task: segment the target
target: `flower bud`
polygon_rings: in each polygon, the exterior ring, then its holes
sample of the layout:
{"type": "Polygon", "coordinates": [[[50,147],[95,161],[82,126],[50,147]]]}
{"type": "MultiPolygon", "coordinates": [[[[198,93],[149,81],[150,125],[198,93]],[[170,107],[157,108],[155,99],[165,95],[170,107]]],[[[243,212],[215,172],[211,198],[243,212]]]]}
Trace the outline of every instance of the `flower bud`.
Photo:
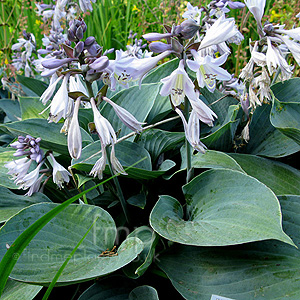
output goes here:
{"type": "Polygon", "coordinates": [[[83,41],[79,41],[76,45],[73,51],[74,58],[75,57],[79,57],[79,56],[82,52],[84,48],[84,43],[83,41]]]}
{"type": "Polygon", "coordinates": [[[180,26],[181,26],[181,30],[180,33],[184,39],[191,39],[196,33],[200,28],[200,26],[193,20],[189,19],[182,22],[180,26]]]}
{"type": "Polygon", "coordinates": [[[79,26],[76,31],[76,35],[75,33],[76,37],[80,40],[83,39],[83,34],[84,32],[82,26],[79,26]]]}
{"type": "Polygon", "coordinates": [[[91,36],[87,37],[84,43],[85,48],[86,47],[90,47],[93,43],[94,44],[96,40],[95,41],[95,37],[91,36]]]}
{"type": "Polygon", "coordinates": [[[166,33],[164,34],[153,32],[155,33],[148,33],[143,35],[143,38],[146,39],[146,40],[151,42],[159,40],[168,38],[173,36],[174,35],[170,33],[166,33]]]}
{"type": "Polygon", "coordinates": [[[152,42],[149,46],[150,51],[157,53],[161,53],[167,50],[172,50],[172,46],[169,44],[168,44],[161,42],[152,42]]]}
{"type": "Polygon", "coordinates": [[[109,63],[109,60],[107,56],[101,56],[101,57],[97,59],[92,63],[90,64],[90,68],[95,70],[99,71],[99,72],[104,70],[104,69],[108,67],[109,63]]]}
{"type": "Polygon", "coordinates": [[[54,69],[60,67],[65,64],[70,62],[74,60],[73,58],[58,59],[54,58],[49,58],[51,59],[47,59],[43,61],[42,62],[42,66],[48,69],[54,69]]]}

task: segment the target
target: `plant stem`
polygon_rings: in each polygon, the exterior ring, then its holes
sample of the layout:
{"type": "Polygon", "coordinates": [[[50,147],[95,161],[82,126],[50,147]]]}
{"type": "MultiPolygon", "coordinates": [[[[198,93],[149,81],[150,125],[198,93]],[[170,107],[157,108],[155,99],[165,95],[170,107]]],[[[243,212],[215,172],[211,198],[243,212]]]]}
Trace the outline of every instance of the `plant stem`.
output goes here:
{"type": "MultiPolygon", "coordinates": [[[[127,204],[121,187],[119,181],[117,177],[115,176],[113,179],[115,186],[117,190],[118,197],[119,197],[122,208],[126,219],[127,223],[129,223],[129,214],[127,208],[127,204]]],[[[110,158],[110,146],[107,146],[106,149],[108,156],[107,154],[107,159],[109,168],[112,175],[114,175],[114,172],[113,172],[111,163],[110,158]]]]}
{"type": "MultiPolygon", "coordinates": [[[[187,183],[192,179],[194,174],[191,162],[192,150],[191,146],[187,139],[185,139],[186,152],[187,164],[187,170],[186,183],[187,183]]],[[[190,104],[187,98],[188,97],[185,97],[184,110],[184,114],[187,121],[188,123],[189,114],[190,104]]]]}

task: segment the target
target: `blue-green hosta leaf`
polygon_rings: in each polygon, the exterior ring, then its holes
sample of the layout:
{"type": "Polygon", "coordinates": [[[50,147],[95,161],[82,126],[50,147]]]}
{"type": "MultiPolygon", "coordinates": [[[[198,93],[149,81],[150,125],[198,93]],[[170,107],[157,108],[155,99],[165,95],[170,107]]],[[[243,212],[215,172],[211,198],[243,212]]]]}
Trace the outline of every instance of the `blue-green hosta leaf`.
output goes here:
{"type": "Polygon", "coordinates": [[[205,99],[208,104],[211,104],[211,109],[217,114],[219,123],[223,124],[228,114],[228,109],[231,105],[235,105],[239,102],[237,100],[229,96],[226,97],[220,92],[216,89],[212,94],[206,87],[202,89],[201,90],[202,95],[199,97],[205,97],[201,99],[203,100],[205,99]]]}
{"type": "Polygon", "coordinates": [[[19,98],[21,113],[22,120],[30,119],[35,118],[47,119],[49,116],[49,110],[45,111],[43,114],[39,114],[46,108],[41,102],[39,97],[26,97],[20,96],[19,98]]]}
{"type": "Polygon", "coordinates": [[[153,230],[147,226],[138,227],[138,228],[128,235],[128,237],[137,237],[143,242],[144,246],[143,251],[139,254],[137,259],[129,264],[123,268],[124,273],[129,277],[135,279],[143,275],[152,262],[155,252],[155,248],[157,244],[159,238],[157,234],[153,230]]]}
{"type": "MultiPolygon", "coordinates": [[[[65,134],[60,133],[61,128],[63,124],[59,123],[50,123],[45,119],[27,119],[27,120],[5,124],[0,125],[0,129],[8,132],[16,136],[21,135],[26,135],[28,134],[36,138],[41,136],[42,140],[41,143],[41,147],[63,154],[68,154],[67,142],[67,138],[65,134]]],[[[81,130],[83,145],[87,145],[93,141],[90,135],[82,129],[81,130]]]]}
{"type": "Polygon", "coordinates": [[[239,106],[237,105],[231,105],[228,110],[228,113],[225,119],[224,118],[224,123],[220,126],[212,129],[216,130],[215,131],[209,135],[201,139],[201,140],[207,147],[207,148],[216,150],[225,151],[229,151],[232,149],[233,145],[233,141],[237,127],[239,123],[239,120],[236,120],[237,114],[239,110],[239,106]]]}
{"type": "Polygon", "coordinates": [[[129,300],[142,300],[140,299],[147,300],[159,300],[157,291],[153,288],[154,287],[143,285],[145,286],[136,287],[138,288],[133,289],[129,295],[129,300]]]}
{"type": "MultiPolygon", "coordinates": [[[[195,168],[207,168],[218,169],[223,168],[235,170],[239,171],[244,172],[243,170],[235,160],[231,157],[225,153],[219,151],[209,150],[208,150],[204,153],[199,153],[199,152],[194,155],[192,155],[192,167],[195,168]]],[[[182,158],[181,170],[187,169],[186,168],[187,163],[186,160],[186,148],[182,146],[181,153],[181,160],[182,158]]]]}
{"type": "Polygon", "coordinates": [[[295,141],[296,143],[300,144],[300,103],[286,102],[281,102],[275,98],[274,99],[270,119],[273,126],[279,130],[284,134],[295,141]]]}
{"type": "Polygon", "coordinates": [[[237,171],[222,169],[208,170],[195,178],[182,188],[187,202],[187,210],[188,220],[183,219],[184,214],[182,206],[176,199],[169,196],[161,196],[152,211],[150,217],[150,224],[155,231],[162,236],[172,241],[187,245],[206,246],[221,246],[238,244],[269,239],[277,239],[286,243],[293,245],[292,241],[283,231],[281,225],[281,215],[280,206],[278,200],[272,191],[256,179],[237,171]]]}
{"type": "Polygon", "coordinates": [[[80,296],[78,300],[97,300],[101,299],[110,300],[133,300],[137,299],[142,300],[159,300],[157,292],[153,287],[147,286],[141,286],[135,287],[135,281],[119,276],[112,276],[107,278],[101,279],[99,280],[91,286],[80,296]]]}
{"type": "Polygon", "coordinates": [[[246,145],[245,149],[241,149],[242,152],[269,157],[283,157],[294,153],[300,150],[300,146],[292,139],[285,135],[279,130],[272,125],[270,121],[271,105],[269,104],[264,104],[256,108],[252,117],[251,122],[249,128],[249,133],[250,139],[246,145]]]}
{"type": "MultiPolygon", "coordinates": [[[[169,168],[161,170],[156,171],[152,171],[151,160],[150,156],[147,150],[141,146],[135,143],[128,141],[123,141],[123,142],[116,144],[115,147],[116,156],[124,167],[130,166],[140,160],[145,159],[127,171],[129,177],[137,179],[149,179],[156,178],[162,175],[169,169],[175,165],[169,165],[169,168]]],[[[95,141],[97,142],[92,143],[83,149],[82,152],[81,158],[78,160],[73,159],[71,164],[73,168],[85,171],[89,173],[96,161],[100,158],[101,154],[99,152],[101,148],[100,145],[100,141],[95,141]]],[[[107,170],[107,174],[109,171],[107,166],[107,170]]]]}
{"type": "MultiPolygon", "coordinates": [[[[136,258],[143,248],[142,242],[136,238],[128,238],[118,247],[117,251],[118,255],[110,256],[101,256],[102,252],[108,249],[112,249],[114,245],[116,234],[116,226],[111,216],[102,208],[90,205],[76,205],[74,204],[67,207],[44,227],[39,232],[21,254],[10,276],[12,278],[24,282],[44,285],[48,285],[52,280],[58,270],[90,226],[97,219],[92,231],[89,233],[65,268],[57,283],[59,285],[65,285],[88,280],[113,272],[127,264],[136,258]]],[[[33,205],[21,211],[10,219],[1,229],[0,234],[0,240],[4,242],[0,244],[0,258],[2,258],[6,251],[5,243],[12,245],[16,238],[35,221],[49,211],[59,204],[42,203],[33,205]]]]}
{"type": "Polygon", "coordinates": [[[178,68],[179,63],[179,59],[177,58],[176,58],[158,66],[152,70],[147,74],[143,80],[143,84],[150,83],[156,83],[160,82],[160,80],[170,75],[174,70],[178,68]]]}
{"type": "Polygon", "coordinates": [[[27,92],[27,96],[41,96],[46,89],[47,88],[47,84],[44,82],[43,81],[21,75],[17,75],[17,81],[21,83],[23,87],[25,87],[24,91],[27,92]]]}
{"type": "MultiPolygon", "coordinates": [[[[278,300],[288,299],[292,300],[296,300],[300,299],[300,288],[299,284],[300,276],[299,270],[300,266],[300,250],[287,244],[276,241],[264,241],[236,246],[224,247],[202,247],[180,246],[172,247],[168,253],[160,255],[158,265],[167,275],[176,289],[182,294],[185,299],[192,300],[207,300],[214,294],[238,300],[247,300],[252,299],[263,300],[267,299],[278,300]]],[[[300,196],[283,196],[279,198],[281,204],[283,216],[283,228],[293,239],[296,245],[300,245],[300,196]]]]}
{"type": "Polygon", "coordinates": [[[33,204],[44,202],[51,202],[49,198],[45,195],[40,193],[34,193],[31,197],[20,195],[19,195],[12,193],[9,189],[0,186],[0,222],[3,222],[7,220],[22,209],[33,204]]]}
{"type": "MultiPolygon", "coordinates": [[[[142,84],[140,90],[138,86],[134,86],[119,92],[112,97],[111,100],[125,109],[129,112],[140,122],[144,122],[153,106],[155,99],[158,93],[159,85],[155,84],[142,84]]],[[[120,137],[124,136],[133,131],[125,126],[117,116],[111,105],[105,104],[100,113],[109,120],[113,127],[115,131],[121,130],[120,137]]]]}
{"type": "Polygon", "coordinates": [[[2,186],[11,189],[18,189],[18,185],[17,187],[13,180],[10,179],[10,175],[7,174],[8,170],[5,166],[6,163],[13,160],[13,159],[17,159],[12,155],[15,153],[15,150],[11,148],[7,148],[6,151],[0,153],[0,186],[2,186]]]}
{"type": "Polygon", "coordinates": [[[39,293],[42,288],[42,286],[35,285],[31,285],[20,282],[10,279],[9,279],[1,296],[1,300],[14,300],[19,299],[30,300],[34,299],[37,294],[39,293]]]}
{"type": "Polygon", "coordinates": [[[260,157],[252,155],[230,153],[229,155],[238,163],[247,174],[256,178],[263,183],[269,187],[277,195],[289,194],[300,195],[300,171],[290,166],[283,163],[260,157]]]}
{"type": "Polygon", "coordinates": [[[142,133],[138,141],[138,144],[143,146],[150,154],[153,162],[155,162],[159,155],[169,150],[173,149],[182,144],[185,139],[184,133],[180,132],[171,132],[165,131],[158,129],[150,129],[142,133]]]}
{"type": "Polygon", "coordinates": [[[275,96],[279,101],[283,102],[296,103],[300,103],[300,94],[299,96],[300,90],[300,78],[292,78],[292,79],[281,82],[279,82],[272,86],[271,88],[275,96]]]}
{"type": "Polygon", "coordinates": [[[19,102],[17,100],[7,99],[0,99],[0,107],[5,113],[10,121],[17,121],[21,119],[21,115],[20,106],[19,102]]]}

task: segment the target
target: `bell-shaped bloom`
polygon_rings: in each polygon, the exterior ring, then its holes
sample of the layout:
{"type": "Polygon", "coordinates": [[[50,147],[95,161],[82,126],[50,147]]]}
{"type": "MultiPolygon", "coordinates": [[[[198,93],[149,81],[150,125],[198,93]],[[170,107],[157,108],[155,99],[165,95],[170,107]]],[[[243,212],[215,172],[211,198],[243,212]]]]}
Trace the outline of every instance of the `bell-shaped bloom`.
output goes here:
{"type": "Polygon", "coordinates": [[[161,96],[166,96],[170,95],[172,103],[175,107],[179,106],[184,100],[185,95],[190,99],[195,97],[194,85],[186,72],[184,68],[184,60],[181,60],[177,69],[173,71],[170,75],[160,80],[163,84],[160,93],[161,96]]]}
{"type": "Polygon", "coordinates": [[[81,92],[87,96],[88,94],[88,93],[85,87],[82,83],[78,74],[75,75],[70,77],[69,82],[69,92],[77,92],[77,91],[81,92]]]}
{"type": "Polygon", "coordinates": [[[32,194],[40,191],[40,185],[41,187],[42,180],[45,175],[46,174],[42,174],[34,183],[34,184],[31,185],[29,189],[25,195],[26,196],[32,196],[32,194]]]}
{"type": "Polygon", "coordinates": [[[116,136],[115,132],[112,126],[108,120],[101,115],[99,111],[93,98],[90,99],[92,100],[90,100],[94,116],[94,121],[97,133],[98,133],[100,139],[104,146],[106,146],[110,144],[111,143],[115,143],[117,139],[116,136]]]}
{"type": "Polygon", "coordinates": [[[187,5],[187,9],[183,14],[182,16],[183,18],[195,20],[199,25],[200,22],[201,14],[203,9],[200,8],[200,10],[197,6],[193,7],[188,1],[187,5]]]}
{"type": "Polygon", "coordinates": [[[62,117],[65,118],[67,114],[68,108],[69,97],[68,94],[68,88],[67,86],[69,78],[69,75],[65,75],[61,86],[54,97],[51,103],[50,108],[50,113],[54,118],[53,117],[54,122],[58,122],[62,117]]]}
{"type": "Polygon", "coordinates": [[[49,101],[53,94],[59,81],[63,78],[63,76],[57,77],[55,73],[51,78],[50,81],[49,85],[42,95],[41,95],[40,99],[44,105],[49,101]]]}
{"type": "Polygon", "coordinates": [[[251,57],[249,61],[245,67],[242,70],[239,77],[247,80],[252,78],[253,76],[253,72],[254,64],[255,64],[262,67],[266,65],[266,55],[263,53],[257,51],[258,47],[258,41],[256,41],[252,49],[251,50],[251,57]]]}
{"type": "Polygon", "coordinates": [[[231,79],[231,75],[227,71],[220,67],[220,65],[224,64],[226,60],[228,55],[224,54],[218,58],[213,58],[208,55],[202,58],[199,53],[192,49],[191,52],[195,60],[187,60],[187,64],[189,68],[197,74],[197,78],[199,86],[202,87],[206,86],[210,92],[214,92],[216,85],[216,79],[225,81],[229,81],[231,79]]]}
{"type": "Polygon", "coordinates": [[[82,147],[82,140],[80,128],[78,120],[78,113],[80,105],[80,98],[78,98],[75,103],[75,105],[71,122],[69,127],[68,132],[67,140],[69,153],[72,158],[79,159],[81,155],[82,147]]]}
{"type": "Polygon", "coordinates": [[[104,171],[106,166],[107,154],[106,149],[102,142],[101,143],[101,148],[102,156],[97,160],[89,174],[90,175],[94,177],[99,176],[97,177],[101,180],[103,177],[103,171],[104,171]]]}
{"type": "Polygon", "coordinates": [[[268,48],[266,54],[266,62],[270,76],[271,76],[278,67],[281,69],[281,76],[282,80],[286,80],[290,78],[292,74],[292,69],[288,64],[287,62],[281,54],[280,50],[276,47],[272,45],[271,39],[268,36],[267,39],[268,48]]]}
{"type": "Polygon", "coordinates": [[[39,175],[39,172],[42,165],[42,163],[40,163],[34,170],[27,174],[22,178],[19,179],[15,181],[16,185],[20,186],[19,187],[19,189],[24,189],[24,190],[29,188],[34,184],[35,184],[38,179],[39,175]]]}
{"type": "Polygon", "coordinates": [[[120,51],[116,51],[116,59],[114,64],[114,68],[113,77],[118,83],[128,87],[128,83],[132,81],[139,81],[139,85],[141,86],[141,82],[144,77],[151,69],[155,67],[158,62],[172,53],[172,51],[166,51],[156,56],[152,57],[145,58],[139,59],[135,57],[124,57],[120,51]]]}
{"type": "Polygon", "coordinates": [[[245,3],[250,11],[253,15],[257,23],[260,35],[264,35],[262,33],[262,24],[261,22],[264,12],[266,0],[245,0],[245,3]]]}
{"type": "Polygon", "coordinates": [[[120,162],[115,155],[115,151],[114,144],[112,144],[111,155],[110,153],[110,158],[112,169],[115,175],[116,174],[120,174],[127,175],[127,174],[122,166],[120,162]]]}
{"type": "Polygon", "coordinates": [[[237,26],[235,24],[235,20],[232,18],[227,18],[226,19],[225,14],[222,14],[215,22],[211,27],[207,29],[205,36],[202,41],[199,48],[200,49],[214,45],[216,45],[226,41],[233,37],[239,33],[237,26]]]}
{"type": "Polygon", "coordinates": [[[180,109],[176,108],[175,109],[176,113],[177,112],[181,119],[183,123],[185,134],[187,140],[193,148],[194,149],[200,152],[205,153],[206,146],[200,141],[200,124],[196,114],[195,114],[193,110],[190,116],[189,122],[187,123],[185,118],[183,114],[180,109]]]}
{"type": "Polygon", "coordinates": [[[18,181],[24,177],[27,173],[31,164],[32,160],[26,157],[24,158],[23,158],[15,160],[9,162],[4,165],[8,170],[7,174],[10,175],[12,175],[12,179],[13,179],[16,181],[18,181]]]}
{"type": "Polygon", "coordinates": [[[137,121],[137,119],[129,112],[125,109],[118,105],[108,98],[107,97],[103,97],[103,100],[110,104],[113,108],[115,112],[121,121],[129,128],[134,131],[138,133],[141,133],[143,129],[141,126],[144,123],[137,121]]]}
{"type": "Polygon", "coordinates": [[[210,126],[213,126],[213,122],[216,117],[217,119],[217,115],[199,98],[199,91],[195,92],[195,97],[189,99],[190,102],[194,112],[197,116],[199,120],[206,124],[210,126]]]}
{"type": "Polygon", "coordinates": [[[53,182],[61,189],[63,186],[64,182],[68,183],[70,179],[71,174],[61,165],[56,161],[52,153],[50,153],[49,156],[50,156],[52,160],[53,174],[53,182]]]}
{"type": "Polygon", "coordinates": [[[300,64],[300,44],[292,40],[287,36],[281,36],[277,35],[285,44],[289,50],[292,54],[294,58],[298,64],[299,66],[300,64]]]}

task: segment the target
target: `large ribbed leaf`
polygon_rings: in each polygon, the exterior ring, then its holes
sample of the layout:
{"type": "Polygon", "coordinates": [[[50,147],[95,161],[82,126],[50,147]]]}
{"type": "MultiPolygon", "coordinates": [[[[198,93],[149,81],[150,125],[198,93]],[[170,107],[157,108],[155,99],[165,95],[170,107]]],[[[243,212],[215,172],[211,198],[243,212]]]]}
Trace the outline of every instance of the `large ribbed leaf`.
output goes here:
{"type": "MultiPolygon", "coordinates": [[[[116,226],[111,216],[102,208],[90,205],[76,205],[74,204],[67,207],[43,227],[24,250],[18,260],[10,276],[14,279],[25,282],[46,285],[50,283],[58,270],[94,221],[97,220],[92,229],[77,250],[75,254],[69,262],[62,273],[57,283],[63,285],[84,281],[110,273],[122,267],[132,261],[143,250],[143,244],[138,238],[128,238],[117,249],[117,255],[107,256],[101,256],[102,251],[113,249],[116,235],[116,226]]],[[[3,242],[0,246],[0,258],[2,258],[6,251],[5,243],[12,245],[16,238],[35,221],[59,204],[42,203],[33,205],[21,211],[8,221],[1,229],[0,234],[0,238],[3,242]]]]}
{"type": "Polygon", "coordinates": [[[42,288],[42,286],[35,285],[31,285],[20,282],[10,279],[9,279],[1,296],[1,300],[14,300],[18,299],[27,300],[31,300],[35,298],[35,296],[39,293],[42,288]]]}
{"type": "MultiPolygon", "coordinates": [[[[139,86],[134,86],[127,89],[121,91],[114,95],[111,99],[113,101],[117,104],[121,106],[129,112],[140,122],[144,122],[153,106],[155,100],[158,93],[159,85],[155,84],[142,84],[140,90],[139,86]]],[[[120,136],[123,136],[133,131],[125,126],[117,116],[111,105],[105,104],[101,112],[111,123],[115,131],[120,131],[120,136]]]]}
{"type": "Polygon", "coordinates": [[[150,129],[144,132],[143,132],[138,141],[138,144],[143,146],[150,154],[153,162],[155,162],[159,155],[167,151],[175,148],[182,144],[185,138],[184,133],[178,132],[169,132],[158,129],[150,129]]]}
{"type": "Polygon", "coordinates": [[[45,111],[43,114],[39,114],[45,110],[46,106],[45,107],[39,99],[39,97],[26,97],[20,96],[19,98],[21,113],[22,120],[34,118],[38,118],[47,119],[49,116],[49,110],[45,111]]]}
{"type": "MultiPolygon", "coordinates": [[[[42,137],[41,146],[47,149],[52,150],[64,154],[68,154],[67,143],[67,139],[65,134],[60,133],[61,128],[63,124],[52,123],[48,123],[47,119],[27,119],[27,120],[16,122],[4,124],[0,125],[0,129],[8,132],[16,136],[20,135],[24,136],[28,134],[36,138],[42,137]]],[[[81,131],[83,143],[87,144],[93,141],[88,133],[82,129],[81,131]]]]}
{"type": "MultiPolygon", "coordinates": [[[[300,266],[300,251],[294,247],[277,241],[265,241],[236,246],[224,247],[202,247],[180,246],[172,247],[168,253],[159,256],[158,266],[164,271],[171,280],[176,289],[182,294],[185,299],[192,300],[206,300],[211,298],[212,294],[218,295],[238,300],[247,300],[252,299],[263,300],[267,299],[278,300],[296,300],[300,299],[300,288],[299,284],[300,276],[299,270],[300,266]]],[[[281,202],[283,217],[283,226],[285,230],[293,239],[296,245],[300,244],[300,196],[283,196],[278,198],[281,202]]]]}
{"type": "Polygon", "coordinates": [[[283,163],[260,157],[252,155],[240,154],[236,154],[230,153],[229,155],[238,163],[247,174],[256,178],[263,183],[273,190],[273,192],[277,195],[289,194],[300,195],[300,171],[290,166],[283,163]]]}
{"type": "Polygon", "coordinates": [[[22,209],[33,204],[44,202],[51,202],[49,198],[45,195],[40,193],[34,193],[31,197],[20,195],[19,195],[12,193],[9,189],[0,186],[0,222],[3,222],[7,220],[22,209]]]}
{"type": "Polygon", "coordinates": [[[239,106],[237,105],[231,105],[228,110],[228,114],[223,123],[220,127],[213,128],[214,132],[203,138],[200,140],[210,149],[211,149],[223,151],[231,151],[231,150],[233,146],[233,141],[237,127],[240,121],[236,119],[239,108],[239,106]]]}
{"type": "Polygon", "coordinates": [[[216,169],[207,171],[194,178],[191,182],[184,186],[183,189],[187,204],[187,217],[185,220],[183,208],[179,202],[175,198],[168,196],[161,196],[152,211],[150,217],[150,224],[155,231],[162,236],[172,241],[187,245],[208,246],[221,246],[245,243],[255,241],[270,239],[277,239],[286,243],[293,244],[292,240],[283,232],[281,225],[281,212],[278,200],[272,191],[263,184],[254,178],[237,171],[222,169],[216,169]]]}
{"type": "Polygon", "coordinates": [[[292,139],[285,135],[279,130],[272,125],[270,121],[271,105],[269,104],[264,104],[256,108],[252,117],[251,122],[249,128],[249,134],[250,138],[248,142],[242,150],[240,151],[252,154],[270,157],[283,157],[294,153],[300,150],[300,146],[292,139]]]}

